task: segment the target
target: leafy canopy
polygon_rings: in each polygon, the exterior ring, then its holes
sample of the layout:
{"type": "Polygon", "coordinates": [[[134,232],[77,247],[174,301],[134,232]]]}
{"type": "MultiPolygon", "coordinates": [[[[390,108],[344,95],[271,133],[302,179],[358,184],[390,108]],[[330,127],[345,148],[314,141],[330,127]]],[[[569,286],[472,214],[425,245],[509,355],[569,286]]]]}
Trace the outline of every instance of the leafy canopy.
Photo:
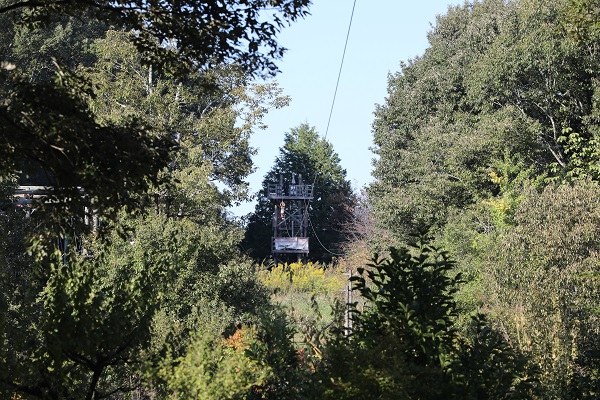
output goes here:
{"type": "Polygon", "coordinates": [[[9,0],[0,5],[0,14],[9,14],[22,23],[32,26],[49,23],[58,16],[65,15],[95,19],[118,28],[137,33],[130,39],[147,63],[166,66],[170,70],[193,70],[209,68],[222,64],[239,64],[245,71],[274,73],[277,69],[274,61],[282,56],[284,49],[276,42],[276,34],[286,25],[306,15],[310,0],[240,0],[223,2],[217,1],[180,0],[174,1],[89,1],[67,2],[59,0],[44,1],[24,0],[9,0]]]}

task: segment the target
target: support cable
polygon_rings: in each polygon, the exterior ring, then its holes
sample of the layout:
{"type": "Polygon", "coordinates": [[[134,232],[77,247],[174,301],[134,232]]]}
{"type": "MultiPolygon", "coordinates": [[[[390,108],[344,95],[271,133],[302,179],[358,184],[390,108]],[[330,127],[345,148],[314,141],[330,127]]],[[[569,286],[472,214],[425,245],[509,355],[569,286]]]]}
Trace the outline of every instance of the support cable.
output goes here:
{"type": "Polygon", "coordinates": [[[346,37],[343,53],[338,74],[336,85],[333,98],[329,116],[325,134],[324,139],[327,137],[328,132],[333,111],[337,94],[339,84],[341,76],[343,65],[347,47],[349,37],[351,29],[352,23],[356,2],[356,0],[354,0],[353,6],[346,37]]]}
{"type": "MultiPolygon", "coordinates": [[[[337,79],[331,106],[325,133],[323,139],[326,140],[328,133],[333,112],[337,95],[340,80],[342,71],[350,33],[356,4],[356,0],[354,0],[351,14],[350,18],[346,37],[344,47],[337,79]]],[[[321,247],[327,252],[335,256],[343,256],[343,254],[333,252],[325,247],[319,238],[317,234],[309,214],[308,211],[308,206],[307,211],[308,221],[312,231],[321,247]]],[[[313,191],[317,180],[318,171],[316,171],[315,176],[313,182],[313,191]]],[[[310,200],[307,204],[310,205],[310,200]]]]}
{"type": "Polygon", "coordinates": [[[331,254],[335,256],[342,256],[345,254],[337,253],[336,253],[326,248],[319,238],[317,234],[311,219],[309,214],[308,217],[309,224],[315,237],[320,245],[326,252],[331,254]]]}

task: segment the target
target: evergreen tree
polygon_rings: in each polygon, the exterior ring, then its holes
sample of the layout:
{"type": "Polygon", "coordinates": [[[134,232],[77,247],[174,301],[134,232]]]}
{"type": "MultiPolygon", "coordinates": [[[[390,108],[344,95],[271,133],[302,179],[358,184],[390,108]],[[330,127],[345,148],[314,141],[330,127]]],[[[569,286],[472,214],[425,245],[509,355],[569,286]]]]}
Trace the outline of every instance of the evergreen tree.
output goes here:
{"type": "Polygon", "coordinates": [[[283,145],[273,167],[265,176],[255,212],[250,215],[245,237],[242,245],[245,251],[257,260],[263,260],[271,255],[271,248],[273,206],[267,196],[267,184],[278,183],[281,177],[289,181],[292,179],[292,174],[301,175],[305,184],[314,184],[313,198],[309,207],[310,224],[308,230],[310,241],[310,260],[330,261],[334,253],[338,253],[341,245],[346,239],[344,228],[352,216],[352,208],[355,202],[350,183],[346,178],[346,171],[339,165],[340,161],[331,144],[319,136],[313,127],[304,123],[286,133],[283,145]]]}

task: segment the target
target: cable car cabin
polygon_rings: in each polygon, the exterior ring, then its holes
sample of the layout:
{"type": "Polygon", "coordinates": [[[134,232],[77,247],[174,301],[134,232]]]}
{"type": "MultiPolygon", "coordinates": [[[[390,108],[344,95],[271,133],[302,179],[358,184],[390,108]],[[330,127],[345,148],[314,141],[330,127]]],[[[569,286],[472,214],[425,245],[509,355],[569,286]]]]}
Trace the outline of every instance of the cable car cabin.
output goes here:
{"type": "Polygon", "coordinates": [[[279,183],[273,184],[268,184],[268,198],[272,203],[274,207],[272,222],[273,233],[271,246],[273,255],[276,259],[284,254],[297,254],[299,259],[302,255],[307,256],[309,251],[308,224],[309,226],[308,207],[309,203],[313,198],[313,185],[303,183],[301,175],[292,174],[291,180],[287,180],[280,176],[279,183]]]}

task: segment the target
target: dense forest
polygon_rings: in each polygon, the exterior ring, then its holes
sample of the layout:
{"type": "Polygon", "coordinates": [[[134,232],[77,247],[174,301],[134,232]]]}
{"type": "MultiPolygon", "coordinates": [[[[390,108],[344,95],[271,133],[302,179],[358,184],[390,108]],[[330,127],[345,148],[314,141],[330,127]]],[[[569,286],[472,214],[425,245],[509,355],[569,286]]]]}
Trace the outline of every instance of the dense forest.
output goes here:
{"type": "Polygon", "coordinates": [[[600,8],[597,0],[483,0],[450,7],[431,27],[428,48],[388,77],[388,96],[376,107],[373,124],[374,180],[362,193],[354,193],[334,148],[308,122],[290,128],[258,195],[255,212],[240,221],[227,212],[232,205],[254,198],[245,181],[254,168],[250,136],[263,127],[264,114],[289,102],[277,84],[260,79],[277,73],[276,63],[285,50],[275,40],[282,28],[308,15],[310,0],[288,0],[77,2],[0,0],[0,398],[13,399],[595,399],[600,397],[600,8]],[[315,200],[309,205],[311,254],[300,262],[274,263],[270,253],[272,205],[266,198],[267,184],[292,171],[315,185],[315,200]],[[21,194],[22,186],[47,186],[41,195],[21,194]]]}
{"type": "Polygon", "coordinates": [[[430,46],[423,55],[402,65],[402,70],[390,77],[387,101],[377,108],[373,128],[378,158],[374,174],[377,181],[368,190],[376,220],[398,241],[407,242],[414,233],[428,231],[435,239],[435,244],[451,253],[464,282],[455,297],[460,309],[457,328],[462,328],[471,312],[484,311],[492,324],[511,346],[529,357],[541,398],[596,398],[599,392],[598,270],[599,266],[598,217],[600,149],[598,139],[600,132],[599,73],[600,3],[592,1],[484,1],[449,9],[429,34],[430,46]]]}

